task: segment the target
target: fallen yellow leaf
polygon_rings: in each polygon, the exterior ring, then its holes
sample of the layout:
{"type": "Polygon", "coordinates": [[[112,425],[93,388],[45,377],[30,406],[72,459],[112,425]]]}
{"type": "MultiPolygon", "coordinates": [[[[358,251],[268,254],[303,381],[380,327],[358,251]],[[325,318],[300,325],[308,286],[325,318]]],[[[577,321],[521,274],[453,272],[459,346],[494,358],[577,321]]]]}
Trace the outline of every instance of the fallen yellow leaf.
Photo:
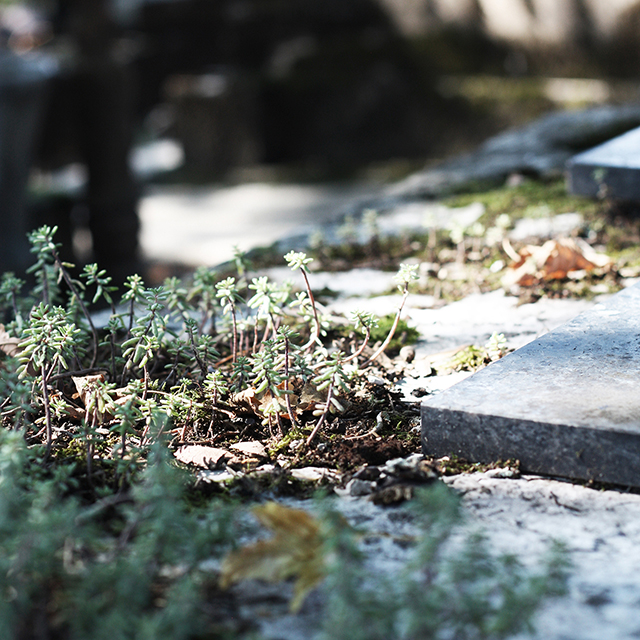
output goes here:
{"type": "Polygon", "coordinates": [[[279,582],[295,576],[294,596],[289,606],[293,612],[298,611],[307,595],[323,578],[325,574],[323,543],[319,522],[305,511],[284,507],[272,501],[252,510],[257,519],[275,534],[273,538],[255,543],[230,553],[224,558],[221,572],[220,585],[224,589],[244,579],[260,579],[272,582],[279,582]]]}

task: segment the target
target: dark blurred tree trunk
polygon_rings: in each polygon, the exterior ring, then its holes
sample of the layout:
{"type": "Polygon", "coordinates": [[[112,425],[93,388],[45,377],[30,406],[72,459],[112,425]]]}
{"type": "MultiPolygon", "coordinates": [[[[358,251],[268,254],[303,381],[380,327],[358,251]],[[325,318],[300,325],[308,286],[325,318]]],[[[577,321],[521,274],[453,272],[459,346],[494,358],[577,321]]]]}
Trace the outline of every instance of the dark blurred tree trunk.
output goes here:
{"type": "Polygon", "coordinates": [[[69,126],[73,127],[77,150],[88,171],[89,181],[86,196],[93,247],[93,259],[116,279],[121,281],[138,267],[137,257],[139,224],[137,213],[138,189],[130,169],[128,160],[133,138],[135,85],[132,65],[121,54],[118,47],[121,35],[108,10],[106,0],[61,0],[59,8],[58,28],[76,47],[76,64],[59,79],[56,92],[68,111],[69,126]]]}

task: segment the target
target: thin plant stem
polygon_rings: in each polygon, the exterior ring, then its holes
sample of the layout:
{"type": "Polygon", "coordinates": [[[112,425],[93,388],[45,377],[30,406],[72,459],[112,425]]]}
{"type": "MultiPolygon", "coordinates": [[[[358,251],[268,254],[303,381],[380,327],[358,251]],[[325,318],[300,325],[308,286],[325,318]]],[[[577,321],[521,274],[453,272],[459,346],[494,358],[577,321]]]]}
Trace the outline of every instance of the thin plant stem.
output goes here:
{"type": "Polygon", "coordinates": [[[257,349],[258,339],[258,323],[257,316],[254,323],[253,339],[253,343],[251,351],[252,354],[255,354],[257,349]]]}
{"type": "Polygon", "coordinates": [[[208,438],[213,438],[214,434],[214,430],[216,419],[216,412],[218,400],[218,392],[217,388],[214,388],[213,396],[213,400],[212,404],[213,404],[211,417],[209,425],[208,434],[208,438]]]}
{"type": "Polygon", "coordinates": [[[392,326],[386,338],[380,346],[371,357],[367,360],[366,364],[369,364],[376,360],[386,349],[391,341],[394,335],[398,325],[402,311],[409,293],[407,284],[405,286],[403,296],[392,326]]]}
{"type": "Polygon", "coordinates": [[[315,327],[313,334],[307,343],[301,348],[304,350],[310,350],[315,342],[318,340],[320,333],[320,324],[315,300],[307,275],[305,270],[302,267],[300,270],[303,276],[307,290],[314,317],[315,327]]]}
{"type": "Polygon", "coordinates": [[[334,385],[332,380],[328,387],[327,394],[327,400],[322,413],[319,419],[311,433],[307,439],[305,444],[308,448],[312,442],[315,438],[319,430],[324,423],[328,414],[330,409],[333,392],[333,387],[334,385]]]}
{"type": "Polygon", "coordinates": [[[235,363],[237,355],[238,345],[238,335],[236,314],[236,310],[235,305],[231,299],[230,304],[231,308],[232,326],[232,363],[235,363]]]}
{"type": "Polygon", "coordinates": [[[93,344],[92,357],[90,367],[94,367],[97,360],[98,341],[99,342],[97,331],[93,322],[90,314],[85,304],[75,286],[69,274],[63,264],[56,250],[52,249],[52,254],[56,265],[62,275],[70,290],[76,299],[89,325],[91,331],[93,344]]]}
{"type": "Polygon", "coordinates": [[[277,410],[275,411],[276,423],[278,427],[280,437],[284,437],[284,430],[282,422],[281,413],[277,410]]]}
{"type": "Polygon", "coordinates": [[[284,341],[285,347],[284,372],[284,391],[287,410],[292,427],[297,428],[297,422],[291,404],[289,389],[289,341],[286,336],[284,341]]]}
{"type": "Polygon", "coordinates": [[[116,372],[115,349],[116,349],[115,340],[115,336],[113,332],[111,332],[110,337],[110,344],[111,376],[111,380],[115,382],[117,373],[116,372]]]}
{"type": "Polygon", "coordinates": [[[264,343],[268,338],[271,332],[272,322],[268,321],[267,319],[265,328],[261,341],[260,340],[260,345],[264,344],[264,343]]]}
{"type": "Polygon", "coordinates": [[[344,357],[343,363],[346,363],[352,361],[361,355],[368,343],[370,336],[370,329],[366,327],[365,332],[365,336],[362,343],[356,352],[345,358],[344,357]]]}
{"type": "Polygon", "coordinates": [[[48,377],[44,362],[41,366],[42,387],[43,399],[45,413],[46,435],[46,455],[49,456],[52,445],[52,424],[48,386],[48,377]]]}
{"type": "Polygon", "coordinates": [[[47,276],[47,270],[45,265],[41,270],[42,284],[42,298],[45,305],[49,305],[50,299],[49,282],[47,276]]]}
{"type": "Polygon", "coordinates": [[[129,314],[129,324],[127,332],[127,338],[131,337],[132,330],[134,322],[135,312],[135,296],[132,296],[130,301],[129,314]]]}
{"type": "Polygon", "coordinates": [[[201,359],[194,339],[192,330],[187,327],[187,332],[189,336],[189,339],[195,359],[201,371],[203,377],[206,377],[207,373],[207,368],[205,362],[201,359]]]}
{"type": "Polygon", "coordinates": [[[17,301],[16,293],[15,289],[11,291],[11,300],[14,316],[17,320],[20,316],[17,301]]]}
{"type": "MultiPolygon", "coordinates": [[[[238,343],[237,347],[241,354],[244,352],[245,332],[243,325],[241,325],[241,328],[238,333],[238,343]]],[[[235,359],[234,357],[234,361],[235,363],[235,359]]]]}

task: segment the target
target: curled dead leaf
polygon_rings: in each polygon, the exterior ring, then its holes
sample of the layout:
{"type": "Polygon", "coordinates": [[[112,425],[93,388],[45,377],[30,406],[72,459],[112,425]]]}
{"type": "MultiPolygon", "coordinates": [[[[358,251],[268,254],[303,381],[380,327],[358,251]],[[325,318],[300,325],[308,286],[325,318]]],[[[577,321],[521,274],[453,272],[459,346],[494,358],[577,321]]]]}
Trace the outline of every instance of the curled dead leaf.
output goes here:
{"type": "Polygon", "coordinates": [[[252,413],[259,413],[260,399],[253,388],[248,388],[244,390],[234,394],[231,397],[231,402],[240,409],[252,413]]]}
{"type": "Polygon", "coordinates": [[[7,333],[3,324],[0,324],[0,351],[11,357],[18,357],[23,349],[19,347],[20,339],[14,337],[7,333]]]}
{"type": "Polygon", "coordinates": [[[258,409],[258,414],[265,416],[276,410],[282,415],[286,415],[288,416],[285,396],[275,396],[268,392],[266,392],[262,395],[258,409]]]}
{"type": "Polygon", "coordinates": [[[51,391],[51,399],[57,399],[61,414],[66,416],[74,420],[81,421],[85,416],[85,412],[67,401],[61,393],[57,391],[51,391]]]}
{"type": "Polygon", "coordinates": [[[314,384],[306,383],[302,389],[297,407],[299,411],[306,411],[315,409],[316,405],[326,403],[326,392],[319,391],[314,384]]]}
{"type": "Polygon", "coordinates": [[[101,374],[77,377],[71,376],[80,399],[86,407],[94,406],[95,410],[87,410],[86,417],[88,421],[95,421],[99,423],[107,422],[113,419],[114,397],[115,392],[107,393],[102,393],[99,389],[100,384],[105,382],[105,376],[101,374]]]}

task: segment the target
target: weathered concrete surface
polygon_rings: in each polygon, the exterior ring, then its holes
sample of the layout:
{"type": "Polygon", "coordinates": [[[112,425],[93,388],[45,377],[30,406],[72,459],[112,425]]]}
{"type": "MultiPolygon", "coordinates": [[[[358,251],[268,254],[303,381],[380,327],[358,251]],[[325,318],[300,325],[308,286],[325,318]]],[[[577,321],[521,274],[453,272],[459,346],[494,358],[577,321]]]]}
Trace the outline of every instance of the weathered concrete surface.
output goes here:
{"type": "Polygon", "coordinates": [[[640,618],[637,607],[640,591],[638,584],[640,528],[640,495],[614,491],[597,491],[581,486],[533,476],[504,480],[493,478],[488,474],[455,475],[446,482],[464,496],[463,503],[472,522],[480,526],[489,538],[492,548],[515,554],[529,566],[535,567],[544,551],[544,545],[555,539],[565,543],[573,567],[567,596],[548,602],[535,617],[535,633],[518,635],[517,640],[627,640],[640,637],[640,618]]]}
{"type": "MultiPolygon", "coordinates": [[[[495,478],[489,472],[457,475],[446,478],[446,483],[462,495],[466,519],[465,530],[480,530],[487,538],[492,552],[514,554],[533,572],[539,567],[552,541],[557,540],[565,544],[572,569],[566,595],[547,602],[534,618],[535,631],[521,634],[512,640],[628,640],[640,637],[640,618],[638,614],[640,558],[640,495],[609,490],[599,491],[565,482],[532,476],[510,479],[495,478]]],[[[361,548],[372,571],[390,581],[397,579],[411,555],[413,547],[406,542],[418,533],[406,505],[380,508],[364,498],[340,498],[333,504],[352,525],[364,532],[361,548]]],[[[241,609],[241,615],[259,624],[261,637],[271,640],[318,640],[324,637],[319,633],[326,610],[323,587],[313,592],[297,615],[287,611],[293,585],[254,583],[238,584],[246,603],[241,609]]],[[[288,506],[312,510],[311,501],[287,500],[288,506]]]]}
{"type": "Polygon", "coordinates": [[[612,197],[630,200],[640,200],[640,128],[636,128],[601,145],[577,155],[568,162],[568,184],[571,192],[594,197],[612,197]]]}
{"type": "Polygon", "coordinates": [[[515,458],[520,460],[523,469],[531,472],[636,486],[640,483],[640,284],[622,292],[572,321],[534,341],[455,386],[422,404],[422,424],[423,446],[427,453],[438,456],[453,454],[476,461],[515,458]]]}
{"type": "MultiPolygon", "coordinates": [[[[551,539],[564,540],[574,567],[567,596],[549,602],[536,617],[536,633],[519,635],[517,640],[626,640],[640,636],[638,605],[640,601],[640,496],[614,491],[599,491],[551,479],[527,476],[517,479],[499,479],[483,472],[446,478],[446,482],[462,495],[469,527],[481,527],[494,551],[514,553],[530,568],[538,566],[551,539]]],[[[428,296],[410,296],[406,310],[407,318],[417,326],[424,338],[416,348],[416,364],[436,352],[466,343],[483,344],[493,331],[505,332],[510,346],[519,346],[595,305],[593,301],[542,298],[533,304],[517,305],[517,299],[498,291],[471,297],[436,309],[428,296]]],[[[149,210],[143,224],[161,236],[149,236],[149,251],[160,258],[187,260],[206,235],[212,236],[219,227],[237,225],[235,234],[240,240],[243,223],[258,233],[258,223],[275,228],[260,227],[263,243],[280,233],[283,219],[292,226],[285,233],[293,232],[295,224],[308,222],[306,218],[297,220],[289,208],[279,217],[265,216],[263,208],[239,216],[235,207],[210,207],[206,212],[199,210],[199,200],[186,198],[173,208],[171,198],[160,199],[149,210]],[[200,221],[199,233],[177,233],[191,203],[191,215],[200,221]],[[162,222],[165,228],[150,228],[162,222]],[[175,256],[179,244],[182,254],[175,256]]],[[[368,565],[387,581],[395,580],[412,554],[407,542],[417,532],[405,507],[378,507],[365,498],[337,498],[335,505],[352,525],[365,533],[360,544],[368,565]]],[[[315,640],[321,638],[320,631],[326,612],[322,587],[310,595],[299,614],[289,612],[292,584],[271,584],[252,581],[234,587],[243,594],[239,616],[259,625],[261,637],[271,640],[315,640]]],[[[347,299],[332,303],[330,311],[347,313],[354,308],[364,308],[383,315],[398,306],[399,296],[379,298],[347,299]]],[[[378,289],[370,272],[350,277],[359,284],[361,296],[378,289]]],[[[262,208],[270,201],[275,209],[285,193],[274,193],[272,201],[267,189],[255,189],[262,208]]],[[[206,254],[226,259],[228,236],[206,254]]],[[[436,376],[414,381],[435,393],[438,380],[450,376],[436,376]]],[[[297,508],[313,509],[311,502],[291,499],[284,503],[297,508]]],[[[321,287],[320,274],[313,274],[312,287],[321,287]]],[[[389,287],[388,274],[382,273],[378,277],[389,287]]]]}

